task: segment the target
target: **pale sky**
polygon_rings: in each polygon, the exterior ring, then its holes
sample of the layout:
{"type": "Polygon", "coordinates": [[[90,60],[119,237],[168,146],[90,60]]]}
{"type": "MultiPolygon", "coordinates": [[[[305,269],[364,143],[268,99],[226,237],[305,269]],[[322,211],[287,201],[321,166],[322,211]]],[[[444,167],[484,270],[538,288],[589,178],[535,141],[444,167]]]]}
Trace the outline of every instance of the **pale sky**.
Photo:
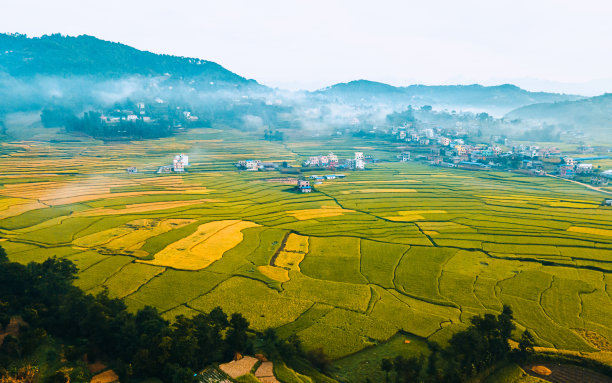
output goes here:
{"type": "Polygon", "coordinates": [[[369,0],[262,0],[177,0],[169,1],[147,0],[0,0],[0,32],[17,32],[35,36],[53,33],[73,35],[87,34],[154,52],[201,58],[214,61],[235,72],[269,86],[291,89],[316,89],[339,82],[362,79],[386,82],[394,85],[425,84],[464,84],[479,83],[490,85],[511,82],[530,90],[543,90],[594,95],[612,91],[612,0],[369,0]]]}

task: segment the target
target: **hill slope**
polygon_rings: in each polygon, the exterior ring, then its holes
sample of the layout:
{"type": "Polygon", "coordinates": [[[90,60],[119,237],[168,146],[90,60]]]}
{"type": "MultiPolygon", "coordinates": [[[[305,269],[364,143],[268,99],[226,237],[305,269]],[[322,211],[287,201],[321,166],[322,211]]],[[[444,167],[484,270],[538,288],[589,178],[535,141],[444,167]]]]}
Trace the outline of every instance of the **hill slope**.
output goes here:
{"type": "Polygon", "coordinates": [[[396,87],[382,83],[363,80],[359,80],[337,84],[313,93],[319,96],[329,97],[347,102],[381,102],[408,103],[414,105],[428,105],[452,108],[491,108],[508,111],[526,105],[537,103],[576,100],[583,98],[582,96],[540,92],[530,92],[513,85],[508,84],[496,86],[466,85],[433,86],[419,85],[412,85],[405,87],[396,87]]]}
{"type": "Polygon", "coordinates": [[[76,37],[64,36],[57,34],[44,36],[37,38],[29,38],[24,35],[16,35],[0,34],[0,72],[4,72],[14,77],[26,77],[38,75],[78,76],[91,75],[109,78],[133,75],[158,76],[168,74],[182,78],[190,78],[197,77],[203,80],[218,81],[236,85],[255,84],[256,82],[233,73],[214,62],[198,59],[156,54],[136,49],[123,44],[101,40],[91,36],[83,35],[76,37]]]}
{"type": "Polygon", "coordinates": [[[600,96],[574,101],[570,101],[551,103],[541,103],[525,106],[509,112],[505,117],[513,119],[522,119],[546,121],[551,123],[571,125],[587,129],[592,132],[612,133],[612,94],[608,93],[600,96]]]}

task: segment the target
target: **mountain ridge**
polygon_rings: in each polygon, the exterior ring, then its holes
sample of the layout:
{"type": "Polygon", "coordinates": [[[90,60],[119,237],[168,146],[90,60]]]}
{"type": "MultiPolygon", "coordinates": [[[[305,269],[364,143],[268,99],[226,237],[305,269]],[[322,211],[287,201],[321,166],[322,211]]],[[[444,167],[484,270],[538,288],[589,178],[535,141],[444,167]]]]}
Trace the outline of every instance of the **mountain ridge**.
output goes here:
{"type": "Polygon", "coordinates": [[[347,101],[379,101],[386,98],[399,102],[403,101],[417,104],[454,104],[470,106],[478,106],[495,105],[513,109],[535,103],[582,100],[584,96],[544,92],[531,92],[512,84],[504,84],[492,86],[486,86],[478,84],[460,85],[429,85],[415,84],[399,87],[379,82],[361,79],[343,83],[339,83],[323,88],[312,93],[320,96],[327,95],[347,101]]]}
{"type": "Polygon", "coordinates": [[[130,75],[156,76],[173,75],[180,78],[199,78],[203,80],[218,81],[228,84],[241,85],[260,85],[254,80],[250,80],[232,72],[215,62],[196,58],[158,54],[138,49],[121,43],[104,40],[89,35],[69,36],[57,34],[34,37],[18,34],[0,34],[0,70],[14,77],[29,77],[37,75],[54,75],[71,76],[96,75],[108,78],[115,78],[130,75]]]}
{"type": "Polygon", "coordinates": [[[609,132],[612,130],[612,93],[606,93],[599,96],[591,97],[573,101],[566,101],[551,103],[538,103],[525,106],[515,109],[506,114],[505,117],[511,119],[536,120],[559,124],[580,126],[584,128],[588,128],[592,131],[609,132]]]}

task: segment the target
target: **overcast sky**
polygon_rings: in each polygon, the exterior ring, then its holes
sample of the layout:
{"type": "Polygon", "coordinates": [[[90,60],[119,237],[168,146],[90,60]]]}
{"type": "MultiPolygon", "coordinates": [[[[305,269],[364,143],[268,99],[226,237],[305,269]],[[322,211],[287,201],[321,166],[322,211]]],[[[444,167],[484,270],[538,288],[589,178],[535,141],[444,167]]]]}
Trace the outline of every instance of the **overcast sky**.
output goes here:
{"type": "Polygon", "coordinates": [[[386,82],[394,85],[480,83],[489,85],[511,82],[528,89],[572,92],[594,95],[612,91],[612,1],[608,0],[368,0],[263,0],[172,1],[90,0],[0,0],[0,31],[25,33],[32,36],[54,33],[73,35],[86,34],[127,44],[143,50],[212,60],[237,73],[270,86],[291,89],[314,89],[356,79],[365,79],[386,82]]]}

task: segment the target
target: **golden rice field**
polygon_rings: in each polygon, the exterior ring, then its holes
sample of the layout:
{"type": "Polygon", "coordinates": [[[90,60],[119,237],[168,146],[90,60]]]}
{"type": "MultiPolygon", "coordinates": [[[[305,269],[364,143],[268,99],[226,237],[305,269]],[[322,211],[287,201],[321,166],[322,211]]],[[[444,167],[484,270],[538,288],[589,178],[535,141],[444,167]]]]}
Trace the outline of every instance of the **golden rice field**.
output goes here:
{"type": "Polygon", "coordinates": [[[504,304],[512,305],[516,319],[516,340],[524,328],[532,330],[539,347],[575,352],[610,363],[612,358],[612,301],[610,295],[612,263],[612,208],[600,206],[606,195],[560,179],[527,177],[519,174],[435,168],[413,163],[394,163],[398,150],[386,143],[352,138],[331,138],[317,142],[269,143],[239,132],[228,133],[217,129],[196,129],[176,137],[138,142],[106,143],[81,138],[79,142],[0,142],[0,242],[12,259],[27,264],[55,256],[72,260],[79,268],[78,286],[92,294],[107,288],[111,296],[123,298],[131,310],[153,305],[169,320],[179,313],[191,316],[219,305],[227,311],[240,311],[258,331],[273,326],[283,338],[296,334],[307,348],[322,348],[333,358],[339,360],[372,346],[383,344],[397,334],[444,343],[474,315],[499,312],[504,304]],[[233,163],[245,158],[288,162],[295,166],[307,157],[332,151],[342,158],[350,157],[357,147],[387,162],[368,164],[368,171],[343,171],[347,178],[327,181],[312,194],[293,193],[291,184],[268,181],[288,177],[277,172],[238,172],[233,163]],[[189,153],[191,165],[185,174],[156,174],[157,167],[168,164],[176,153],[189,153]],[[127,166],[138,166],[139,174],[126,174],[127,166]]]}

